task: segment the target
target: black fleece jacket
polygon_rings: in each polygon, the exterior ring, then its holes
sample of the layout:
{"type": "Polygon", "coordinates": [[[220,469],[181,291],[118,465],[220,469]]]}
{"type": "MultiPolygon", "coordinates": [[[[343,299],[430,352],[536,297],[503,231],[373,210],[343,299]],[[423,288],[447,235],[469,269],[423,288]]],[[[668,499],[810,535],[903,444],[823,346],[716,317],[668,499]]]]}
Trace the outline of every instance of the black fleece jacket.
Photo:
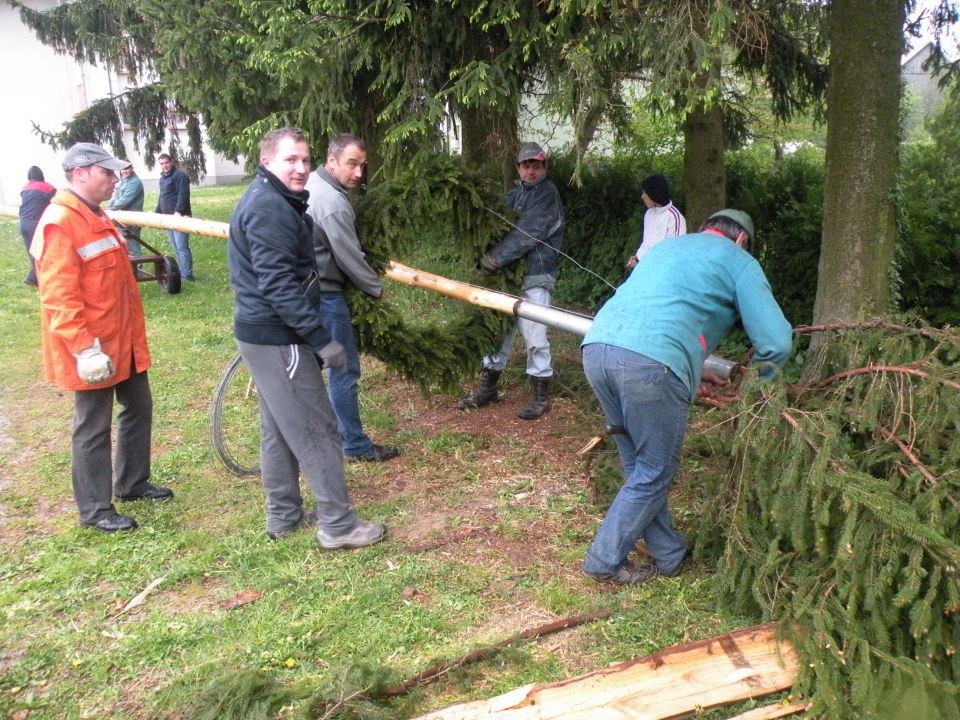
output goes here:
{"type": "Polygon", "coordinates": [[[307,344],[317,352],[333,339],[321,323],[320,296],[312,238],[312,221],[305,215],[308,193],[293,193],[261,165],[256,178],[243,194],[231,218],[227,255],[231,282],[235,294],[234,335],[240,341],[262,345],[307,344]]]}

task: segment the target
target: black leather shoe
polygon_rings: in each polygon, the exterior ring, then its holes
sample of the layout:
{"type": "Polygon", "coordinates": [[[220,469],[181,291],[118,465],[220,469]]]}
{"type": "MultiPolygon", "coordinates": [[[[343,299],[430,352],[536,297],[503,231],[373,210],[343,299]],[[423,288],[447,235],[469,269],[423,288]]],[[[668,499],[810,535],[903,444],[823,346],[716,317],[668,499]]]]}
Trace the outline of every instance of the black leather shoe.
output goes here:
{"type": "Polygon", "coordinates": [[[132,530],[138,527],[136,521],[131,518],[115,512],[87,526],[100,532],[109,533],[132,530]]]}
{"type": "Polygon", "coordinates": [[[152,500],[163,500],[172,498],[174,494],[172,490],[168,488],[154,485],[148,483],[142,491],[127,495],[117,496],[118,500],[125,501],[152,500]]]}
{"type": "Polygon", "coordinates": [[[356,455],[346,455],[348,460],[368,462],[381,462],[390,460],[399,456],[400,452],[396,447],[373,444],[370,450],[362,454],[356,455]]]}

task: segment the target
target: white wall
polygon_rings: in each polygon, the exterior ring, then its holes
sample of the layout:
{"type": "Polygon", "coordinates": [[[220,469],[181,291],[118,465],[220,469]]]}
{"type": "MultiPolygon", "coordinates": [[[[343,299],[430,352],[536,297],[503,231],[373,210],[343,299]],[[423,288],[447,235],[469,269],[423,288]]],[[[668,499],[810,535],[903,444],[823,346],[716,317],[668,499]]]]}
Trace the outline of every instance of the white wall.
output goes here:
{"type": "MultiPolygon", "coordinates": [[[[62,184],[63,174],[56,152],[42,142],[32,130],[32,121],[47,129],[58,130],[64,121],[84,107],[85,100],[82,96],[81,69],[70,59],[57,55],[40,44],[19,19],[19,13],[5,2],[0,5],[0,95],[5,99],[5,106],[0,114],[0,139],[4,161],[0,166],[0,203],[17,205],[20,201],[19,193],[26,180],[27,169],[32,165],[40,166],[49,182],[58,186],[62,184]]],[[[55,6],[55,0],[43,0],[29,3],[32,7],[45,8],[55,6]]]]}
{"type": "MultiPolygon", "coordinates": [[[[58,187],[65,183],[59,160],[64,151],[54,151],[33,132],[33,123],[50,132],[59,132],[67,121],[93,101],[124,91],[124,78],[102,68],[76,63],[71,57],[58,55],[50,48],[40,43],[31,30],[20,21],[19,12],[0,0],[0,93],[5,105],[0,113],[0,145],[4,162],[0,166],[0,204],[19,205],[20,190],[25,183],[27,170],[33,164],[43,169],[47,181],[58,187]]],[[[233,163],[205,148],[207,160],[207,175],[202,184],[206,185],[239,180],[243,174],[243,166],[233,163]]],[[[155,188],[160,169],[148,171],[129,138],[126,143],[128,156],[148,190],[155,188]]],[[[26,0],[25,4],[35,9],[45,10],[57,6],[57,0],[26,0]]]]}

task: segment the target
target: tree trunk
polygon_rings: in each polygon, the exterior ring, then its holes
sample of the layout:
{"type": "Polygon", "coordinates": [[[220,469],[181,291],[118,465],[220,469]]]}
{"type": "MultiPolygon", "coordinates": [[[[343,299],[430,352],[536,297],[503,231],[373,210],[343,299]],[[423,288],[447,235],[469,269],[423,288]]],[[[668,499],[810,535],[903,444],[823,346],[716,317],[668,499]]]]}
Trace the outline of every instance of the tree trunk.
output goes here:
{"type": "MultiPolygon", "coordinates": [[[[370,71],[359,71],[353,80],[352,93],[353,99],[351,117],[355,126],[344,130],[358,135],[365,142],[367,155],[367,166],[364,183],[369,183],[377,174],[382,164],[381,148],[383,137],[388,129],[376,119],[385,104],[384,98],[371,89],[376,75],[370,71]]],[[[326,144],[318,151],[323,153],[322,158],[318,158],[316,164],[323,165],[326,159],[326,144]]],[[[385,178],[377,178],[378,183],[385,178]]]]}
{"type": "Polygon", "coordinates": [[[724,208],[726,200],[725,173],[725,145],[722,110],[718,105],[708,110],[699,109],[689,114],[684,123],[684,174],[686,193],[685,217],[689,231],[696,231],[705,219],[714,212],[724,208]]]}
{"type": "Polygon", "coordinates": [[[896,232],[894,196],[898,166],[898,132],[900,89],[900,66],[905,8],[904,0],[878,0],[868,3],[857,0],[834,0],[832,4],[830,78],[828,93],[826,165],[824,215],[814,322],[854,321],[886,315],[890,307],[891,280],[896,232]]]}
{"type": "MultiPolygon", "coordinates": [[[[461,105],[456,108],[461,127],[461,158],[465,167],[489,173],[491,180],[495,179],[501,181],[505,189],[510,187],[516,176],[515,160],[518,149],[518,114],[521,94],[517,91],[512,97],[500,98],[500,102],[494,106],[485,102],[467,106],[461,105]]],[[[507,46],[509,41],[503,32],[486,33],[478,24],[468,23],[465,45],[474,60],[492,62],[507,46]]]]}
{"type": "Polygon", "coordinates": [[[484,106],[460,108],[461,138],[461,154],[464,165],[473,169],[496,168],[497,175],[502,179],[505,188],[509,187],[517,176],[515,165],[516,154],[518,150],[517,125],[517,111],[496,111],[484,106]]]}

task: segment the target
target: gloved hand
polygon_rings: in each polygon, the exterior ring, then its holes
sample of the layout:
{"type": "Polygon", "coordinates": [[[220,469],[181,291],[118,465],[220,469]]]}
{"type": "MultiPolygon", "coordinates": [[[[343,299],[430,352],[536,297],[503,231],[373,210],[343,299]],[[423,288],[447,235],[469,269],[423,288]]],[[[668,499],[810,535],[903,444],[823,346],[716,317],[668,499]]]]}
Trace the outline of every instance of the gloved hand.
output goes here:
{"type": "Polygon", "coordinates": [[[496,273],[499,269],[499,267],[488,253],[485,253],[479,260],[477,264],[478,268],[484,272],[489,274],[496,273]]]}
{"type": "Polygon", "coordinates": [[[102,383],[115,374],[116,370],[109,356],[102,352],[99,339],[95,338],[92,346],[74,355],[77,360],[77,369],[80,379],[90,385],[102,383]]]}
{"type": "Polygon", "coordinates": [[[323,363],[323,367],[327,368],[342,369],[346,367],[347,361],[346,353],[344,348],[337,340],[332,340],[327,344],[318,353],[323,363]]]}

